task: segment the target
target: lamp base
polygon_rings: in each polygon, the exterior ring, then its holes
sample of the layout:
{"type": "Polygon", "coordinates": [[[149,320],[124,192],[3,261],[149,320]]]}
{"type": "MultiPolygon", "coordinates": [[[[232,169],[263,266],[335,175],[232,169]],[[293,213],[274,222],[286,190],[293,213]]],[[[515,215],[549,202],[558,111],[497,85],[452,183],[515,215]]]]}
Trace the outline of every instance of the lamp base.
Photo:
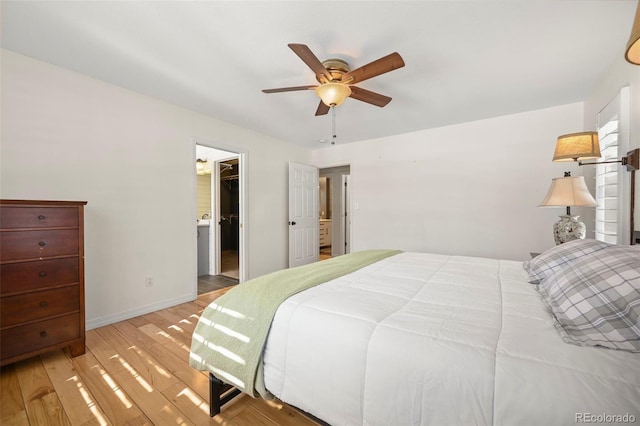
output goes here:
{"type": "Polygon", "coordinates": [[[553,228],[556,245],[559,245],[566,242],[578,239],[584,239],[586,235],[586,228],[585,224],[577,220],[580,216],[568,215],[561,215],[559,221],[555,223],[553,228]]]}

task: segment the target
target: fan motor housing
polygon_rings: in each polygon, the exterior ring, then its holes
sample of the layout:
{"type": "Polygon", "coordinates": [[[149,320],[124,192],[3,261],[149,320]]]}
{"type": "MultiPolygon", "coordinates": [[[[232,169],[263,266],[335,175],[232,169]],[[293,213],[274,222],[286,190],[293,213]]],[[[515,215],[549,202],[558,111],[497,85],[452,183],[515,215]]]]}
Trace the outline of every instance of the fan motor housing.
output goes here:
{"type": "MultiPolygon", "coordinates": [[[[332,81],[341,81],[344,74],[348,73],[350,70],[348,63],[343,60],[335,58],[324,60],[322,64],[332,76],[332,81]]],[[[324,83],[323,79],[317,75],[316,78],[319,83],[324,83]]]]}

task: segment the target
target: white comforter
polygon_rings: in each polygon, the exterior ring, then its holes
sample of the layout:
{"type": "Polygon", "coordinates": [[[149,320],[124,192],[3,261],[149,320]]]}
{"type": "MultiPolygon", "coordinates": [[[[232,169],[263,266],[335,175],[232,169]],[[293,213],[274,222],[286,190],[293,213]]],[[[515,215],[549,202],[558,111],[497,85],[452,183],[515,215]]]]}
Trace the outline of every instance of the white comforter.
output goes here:
{"type": "Polygon", "coordinates": [[[280,306],[274,319],[265,350],[264,369],[266,387],[278,398],[334,425],[491,425],[550,425],[623,420],[623,416],[640,424],[640,354],[590,347],[580,347],[563,342],[533,285],[527,283],[522,262],[416,253],[402,253],[364,268],[359,271],[295,295],[280,306]]]}

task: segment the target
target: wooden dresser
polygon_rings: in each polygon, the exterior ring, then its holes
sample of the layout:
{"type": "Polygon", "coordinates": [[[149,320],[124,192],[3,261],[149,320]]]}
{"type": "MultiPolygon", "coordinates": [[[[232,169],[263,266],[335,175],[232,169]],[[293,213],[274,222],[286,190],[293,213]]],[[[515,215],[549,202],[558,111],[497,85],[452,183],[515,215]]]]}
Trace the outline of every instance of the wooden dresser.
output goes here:
{"type": "Polygon", "coordinates": [[[85,353],[84,255],[83,213],[85,201],[42,201],[0,200],[0,366],[51,350],[69,346],[72,357],[85,353]]]}

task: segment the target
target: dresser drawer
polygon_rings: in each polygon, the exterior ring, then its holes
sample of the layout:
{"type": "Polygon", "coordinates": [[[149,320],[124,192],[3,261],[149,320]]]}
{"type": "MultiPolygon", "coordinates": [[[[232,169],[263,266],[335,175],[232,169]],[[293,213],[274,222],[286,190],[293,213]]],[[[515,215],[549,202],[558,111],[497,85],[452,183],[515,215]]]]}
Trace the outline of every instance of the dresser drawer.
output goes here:
{"type": "Polygon", "coordinates": [[[45,318],[78,312],[80,304],[78,286],[71,286],[62,288],[35,292],[2,298],[0,302],[0,325],[2,328],[26,322],[40,320],[45,318]]]}
{"type": "Polygon", "coordinates": [[[23,231],[8,231],[0,232],[0,245],[2,248],[0,260],[4,261],[41,258],[54,256],[73,255],[77,255],[79,251],[78,242],[80,232],[76,229],[70,229],[68,230],[45,230],[23,231]]]}
{"type": "Polygon", "coordinates": [[[80,314],[74,314],[66,316],[25,325],[10,328],[0,331],[0,355],[2,359],[13,357],[21,354],[37,350],[72,340],[80,337],[80,314]]]}
{"type": "Polygon", "coordinates": [[[69,258],[4,264],[0,266],[0,294],[4,295],[19,292],[26,292],[36,290],[40,290],[65,284],[78,283],[80,278],[79,275],[79,257],[69,258]]]}
{"type": "Polygon", "coordinates": [[[35,207],[2,206],[0,209],[0,228],[4,229],[27,228],[60,227],[78,227],[79,223],[78,208],[52,207],[35,207]]]}

